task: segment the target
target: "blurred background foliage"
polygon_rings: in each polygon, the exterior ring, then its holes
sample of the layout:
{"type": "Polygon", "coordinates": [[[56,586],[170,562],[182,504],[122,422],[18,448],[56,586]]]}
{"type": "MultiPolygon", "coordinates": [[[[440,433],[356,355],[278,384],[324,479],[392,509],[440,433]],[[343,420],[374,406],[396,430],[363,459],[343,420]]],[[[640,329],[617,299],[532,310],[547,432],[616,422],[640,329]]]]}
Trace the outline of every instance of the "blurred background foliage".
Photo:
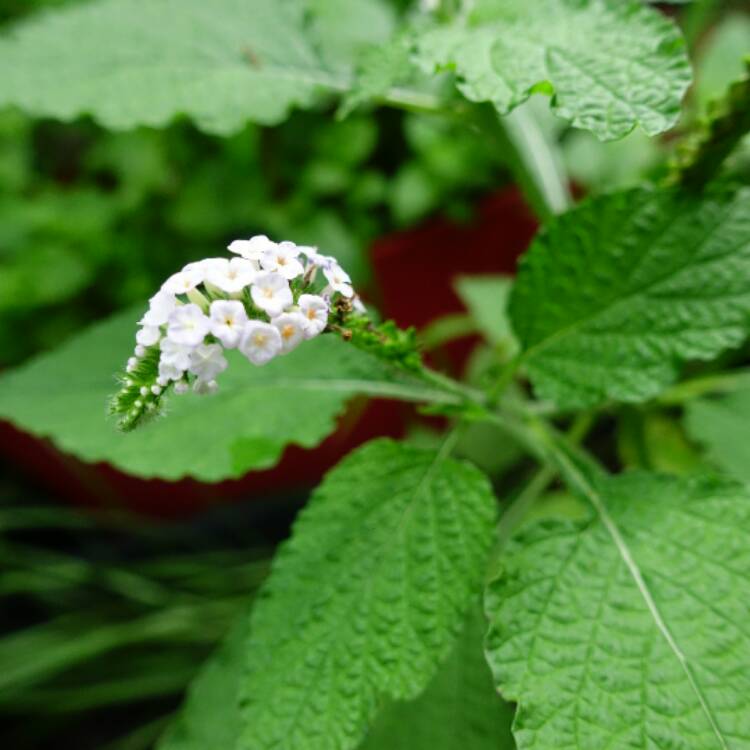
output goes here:
{"type": "MultiPolygon", "coordinates": [[[[14,111],[0,111],[0,369],[14,366],[116,310],[146,299],[167,275],[187,261],[216,253],[235,237],[259,233],[317,245],[338,256],[372,298],[379,297],[368,250],[376,239],[411,228],[438,214],[470,226],[480,198],[510,181],[496,148],[448,119],[369,109],[337,122],[330,111],[297,113],[275,129],[251,126],[227,140],[208,136],[181,121],[162,131],[107,132],[86,120],[67,123],[34,120],[14,111]]],[[[213,512],[177,525],[156,527],[118,515],[96,516],[67,509],[32,476],[18,472],[7,457],[0,457],[0,633],[0,746],[16,749],[59,747],[131,750],[150,747],[198,667],[261,581],[274,544],[284,536],[293,512],[304,500],[303,495],[269,506],[257,502],[213,512]]],[[[688,128],[710,100],[741,72],[741,58],[750,51],[750,8],[747,3],[707,0],[672,7],[693,44],[696,79],[681,127],[688,128]]],[[[622,187],[659,173],[675,135],[654,141],[637,132],[619,142],[604,144],[549,117],[542,101],[531,109],[558,148],[567,172],[581,194],[622,187]]],[[[67,0],[0,0],[0,24],[5,26],[34,11],[63,4],[67,0]]],[[[734,156],[739,173],[747,179],[750,147],[734,156]]],[[[514,458],[487,456],[503,472],[514,458]]],[[[488,435],[473,435],[477,451],[487,447],[488,435]]],[[[393,1],[401,12],[411,3],[393,1]]],[[[420,439],[432,439],[423,426],[420,439]]]]}

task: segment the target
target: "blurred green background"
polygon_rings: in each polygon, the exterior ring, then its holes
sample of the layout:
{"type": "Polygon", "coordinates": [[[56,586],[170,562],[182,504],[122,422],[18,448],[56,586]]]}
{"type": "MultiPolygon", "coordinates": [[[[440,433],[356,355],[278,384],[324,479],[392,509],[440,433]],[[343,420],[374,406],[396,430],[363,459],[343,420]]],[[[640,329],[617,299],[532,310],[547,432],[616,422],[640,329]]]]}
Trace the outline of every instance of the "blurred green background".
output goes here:
{"type": "MultiPolygon", "coordinates": [[[[380,110],[359,112],[340,122],[328,111],[298,113],[278,128],[249,127],[229,139],[210,137],[181,121],[162,131],[107,132],[87,120],[65,123],[31,119],[15,111],[0,111],[0,369],[16,365],[118,309],[146,299],[169,273],[190,260],[218,253],[232,238],[260,233],[320,246],[339,257],[360,287],[374,287],[368,249],[379,236],[408,229],[439,213],[470,224],[478,198],[508,182],[502,155],[449,120],[380,110]]],[[[296,495],[272,506],[255,503],[219,510],[169,527],[153,526],[119,515],[94,515],[67,509],[36,477],[20,473],[5,456],[0,460],[0,748],[148,749],[180,699],[191,676],[263,578],[268,557],[304,498],[296,495]]],[[[688,102],[683,128],[740,72],[742,55],[750,52],[750,9],[747,3],[707,1],[672,7],[693,43],[698,78],[688,102]]],[[[549,118],[543,105],[532,109],[559,150],[567,171],[582,193],[629,185],[658,169],[670,147],[670,137],[656,143],[637,133],[617,143],[602,144],[549,118]]],[[[0,0],[0,29],[39,9],[65,4],[66,0],[0,0]]],[[[748,148],[735,157],[746,169],[748,148]]],[[[400,12],[410,3],[393,1],[400,12]]]]}

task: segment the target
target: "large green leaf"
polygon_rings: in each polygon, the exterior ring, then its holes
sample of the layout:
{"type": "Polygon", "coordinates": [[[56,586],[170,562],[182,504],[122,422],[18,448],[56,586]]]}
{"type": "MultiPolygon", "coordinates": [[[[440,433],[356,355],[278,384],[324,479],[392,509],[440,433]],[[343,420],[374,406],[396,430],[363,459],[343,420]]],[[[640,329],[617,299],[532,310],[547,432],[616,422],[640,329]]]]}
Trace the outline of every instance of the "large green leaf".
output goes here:
{"type": "Polygon", "coordinates": [[[206,481],[216,481],[275,465],[287,443],[312,448],[335,429],[335,420],[351,397],[358,394],[411,399],[444,398],[441,394],[419,384],[416,380],[398,375],[383,363],[329,335],[308,342],[292,353],[259,369],[231,351],[230,368],[221,376],[219,393],[213,396],[172,396],[166,416],[124,435],[105,417],[107,397],[118,387],[113,376],[133,349],[136,315],[130,311],[91,328],[63,346],[0,378],[0,416],[28,432],[52,439],[59,448],[89,462],[105,461],[139,476],[177,479],[188,475],[206,481]]]}
{"type": "Polygon", "coordinates": [[[248,670],[242,682],[244,728],[239,745],[243,750],[283,747],[287,750],[342,750],[358,746],[383,699],[414,699],[424,688],[455,643],[471,601],[481,588],[487,556],[494,535],[495,502],[487,479],[475,468],[439,454],[380,439],[354,452],[328,475],[294,525],[293,537],[278,553],[268,582],[253,611],[246,657],[248,670]]]}
{"type": "MultiPolygon", "coordinates": [[[[513,709],[497,696],[482,649],[485,627],[485,620],[472,610],[455,648],[423,693],[415,701],[390,703],[381,712],[360,750],[511,750],[515,747],[510,730],[513,709]]],[[[237,744],[240,722],[237,700],[244,664],[244,646],[247,633],[245,617],[205,665],[190,687],[185,703],[161,740],[157,750],[208,750],[213,747],[240,750],[237,744]]]]}
{"type": "Polygon", "coordinates": [[[425,33],[419,40],[417,58],[425,69],[455,68],[462,93],[473,101],[490,101],[504,115],[537,91],[554,96],[552,103],[555,112],[576,126],[592,130],[601,140],[623,137],[638,124],[652,136],[671,127],[679,117],[680,103],[691,78],[684,42],[676,26],[658,12],[634,0],[477,0],[469,16],[425,33]]]}
{"type": "Polygon", "coordinates": [[[504,697],[519,702],[513,730],[520,750],[647,750],[745,750],[750,747],[750,714],[747,701],[750,688],[750,493],[733,482],[709,478],[681,480],[644,473],[605,480],[593,495],[602,512],[584,523],[542,521],[522,528],[503,555],[498,576],[488,589],[486,607],[491,623],[486,649],[496,682],[504,697]]]}
{"type": "Polygon", "coordinates": [[[224,134],[240,129],[248,120],[269,125],[283,120],[292,108],[314,104],[320,92],[335,92],[348,88],[350,75],[348,58],[365,43],[380,43],[390,36],[391,16],[377,0],[97,0],[41,15],[12,29],[0,43],[0,105],[12,104],[39,115],[68,119],[89,113],[107,127],[126,128],[138,125],[162,126],[178,115],[188,115],[204,130],[224,134]]]}
{"type": "Polygon", "coordinates": [[[750,387],[717,399],[700,399],[689,402],[686,407],[686,427],[689,435],[706,449],[708,459],[714,464],[739,480],[750,484],[750,387]]]}
{"type": "Polygon", "coordinates": [[[718,190],[702,195],[641,189],[590,200],[556,220],[537,238],[521,264],[510,307],[513,326],[522,344],[524,364],[539,396],[565,407],[586,407],[610,398],[633,403],[650,397],[675,378],[681,361],[690,359],[707,360],[745,340],[750,323],[750,190],[718,190]]]}
{"type": "Polygon", "coordinates": [[[513,750],[515,746],[510,729],[513,712],[512,707],[501,700],[494,689],[491,676],[483,651],[483,642],[486,625],[484,618],[472,611],[465,628],[454,651],[424,692],[416,700],[408,702],[394,702],[383,709],[361,750],[513,750]]]}

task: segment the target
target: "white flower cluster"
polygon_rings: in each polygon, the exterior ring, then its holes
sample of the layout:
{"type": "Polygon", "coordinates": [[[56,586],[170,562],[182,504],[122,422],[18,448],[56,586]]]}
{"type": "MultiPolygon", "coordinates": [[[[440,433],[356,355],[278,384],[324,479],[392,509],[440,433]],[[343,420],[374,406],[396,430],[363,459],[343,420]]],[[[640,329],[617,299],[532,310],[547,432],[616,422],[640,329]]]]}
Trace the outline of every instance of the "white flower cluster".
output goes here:
{"type": "Polygon", "coordinates": [[[340,296],[349,299],[355,309],[365,312],[352,287],[351,279],[334,258],[320,254],[315,248],[295,245],[291,242],[274,242],[261,234],[248,240],[235,240],[227,247],[236,257],[228,258],[210,258],[189,264],[166,280],[159,291],[151,298],[148,311],[139,322],[134,356],[128,360],[125,390],[137,387],[136,399],[127,405],[132,419],[148,408],[153,410],[162,391],[172,383],[176,393],[185,393],[191,386],[196,393],[212,393],[218,388],[216,378],[228,366],[223,349],[237,349],[254,365],[264,365],[278,355],[289,353],[303,341],[319,335],[327,327],[331,306],[340,296]],[[159,368],[152,385],[143,374],[146,362],[159,368]]]}

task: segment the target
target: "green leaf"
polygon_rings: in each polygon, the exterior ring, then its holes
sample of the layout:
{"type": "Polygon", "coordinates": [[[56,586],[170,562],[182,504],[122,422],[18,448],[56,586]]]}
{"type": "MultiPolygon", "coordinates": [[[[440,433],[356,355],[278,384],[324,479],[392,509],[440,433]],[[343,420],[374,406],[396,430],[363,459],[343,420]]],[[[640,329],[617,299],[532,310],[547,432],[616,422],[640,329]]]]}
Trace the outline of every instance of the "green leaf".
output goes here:
{"type": "Polygon", "coordinates": [[[121,129],[138,125],[163,126],[177,115],[187,115],[208,132],[226,134],[239,130],[249,120],[263,124],[278,124],[294,108],[314,105],[321,92],[335,92],[348,88],[351,72],[345,59],[364,43],[380,43],[390,36],[390,16],[382,4],[373,0],[212,0],[98,0],[47,13],[17,26],[0,43],[0,105],[15,105],[33,114],[68,119],[89,113],[106,127],[121,129]]]}
{"type": "Polygon", "coordinates": [[[512,277],[498,276],[465,276],[458,278],[455,284],[457,293],[477,324],[487,342],[504,347],[510,355],[516,352],[517,346],[508,316],[508,303],[513,283],[512,277]]]}
{"type": "Polygon", "coordinates": [[[640,189],[590,200],[557,219],[535,241],[522,261],[510,304],[511,320],[521,342],[525,366],[539,396],[566,408],[588,407],[609,399],[634,403],[651,397],[676,377],[682,360],[709,360],[728,348],[738,346],[746,338],[750,313],[750,190],[714,190],[702,196],[670,191],[640,189]]]}
{"type": "Polygon", "coordinates": [[[351,89],[342,102],[339,115],[345,116],[364,103],[382,96],[395,84],[404,78],[413,67],[411,60],[411,38],[407,36],[398,36],[386,44],[372,47],[363,52],[357,66],[357,75],[351,89]]]}
{"type": "Polygon", "coordinates": [[[496,693],[482,647],[486,623],[479,611],[472,610],[464,630],[454,650],[422,695],[412,702],[398,702],[390,704],[383,709],[361,750],[513,750],[515,746],[510,729],[513,712],[512,707],[502,701],[496,693]]]}
{"type": "Polygon", "coordinates": [[[488,552],[494,535],[495,503],[488,481],[476,468],[435,453],[380,439],[357,450],[329,474],[295,524],[293,536],[277,556],[268,582],[252,614],[246,660],[248,670],[243,682],[243,731],[239,745],[244,750],[281,747],[291,750],[342,750],[358,746],[383,699],[413,699],[422,691],[454,645],[471,602],[480,589],[488,552]]]}
{"type": "Polygon", "coordinates": [[[750,485],[750,389],[744,389],[718,399],[700,399],[689,402],[686,406],[685,423],[689,435],[706,449],[708,460],[732,476],[750,485]]]}
{"type": "MultiPolygon", "coordinates": [[[[482,647],[486,623],[473,609],[454,649],[421,696],[412,702],[391,702],[381,712],[360,750],[511,750],[515,747],[510,730],[513,709],[501,700],[495,691],[482,647]]],[[[235,749],[240,728],[239,709],[237,703],[244,663],[244,646],[247,635],[247,618],[243,617],[213,656],[206,663],[190,687],[183,707],[157,746],[158,750],[206,750],[211,747],[235,749]]]]}
{"type": "Polygon", "coordinates": [[[133,347],[134,325],[139,315],[131,310],[94,327],[59,348],[0,378],[0,417],[35,435],[51,438],[59,448],[89,462],[106,461],[138,476],[174,479],[189,476],[206,481],[217,481],[275,465],[288,443],[311,449],[335,429],[335,420],[356,393],[419,400],[445,399],[445,395],[421,384],[417,379],[396,374],[389,366],[330,335],[312,340],[298,350],[263,367],[254,367],[233,351],[229,369],[221,376],[219,393],[212,397],[172,396],[168,406],[168,418],[160,418],[130,434],[119,434],[113,422],[105,419],[105,405],[115,386],[114,376],[133,347]]]}
{"type": "Polygon", "coordinates": [[[486,592],[486,610],[491,622],[486,649],[496,684],[505,698],[519,702],[513,730],[520,750],[600,750],[604,748],[669,748],[673,750],[739,750],[750,747],[750,717],[747,706],[750,641],[747,629],[750,588],[750,493],[732,481],[704,477],[682,480],[641,473],[605,480],[593,495],[602,512],[585,522],[548,521],[525,526],[512,541],[500,563],[499,575],[486,592]]]}
{"type": "Polygon", "coordinates": [[[551,103],[556,114],[581,128],[592,130],[602,140],[623,137],[638,124],[651,136],[674,126],[680,111],[680,102],[692,78],[683,38],[675,25],[658,12],[635,0],[478,0],[466,21],[460,20],[424,33],[418,43],[417,59],[425,69],[455,69],[462,93],[472,101],[490,101],[505,115],[537,91],[554,97],[551,103]]]}

